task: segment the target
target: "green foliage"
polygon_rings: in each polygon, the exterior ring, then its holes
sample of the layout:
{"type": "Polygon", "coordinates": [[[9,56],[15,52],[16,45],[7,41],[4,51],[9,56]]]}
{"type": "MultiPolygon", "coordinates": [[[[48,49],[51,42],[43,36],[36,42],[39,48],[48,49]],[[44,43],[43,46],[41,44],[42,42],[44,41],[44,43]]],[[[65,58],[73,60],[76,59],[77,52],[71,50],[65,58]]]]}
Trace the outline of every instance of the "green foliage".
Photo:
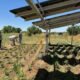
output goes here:
{"type": "Polygon", "coordinates": [[[21,65],[19,63],[15,63],[14,66],[14,68],[13,68],[17,75],[19,79],[20,80],[26,80],[26,78],[22,70],[21,69],[21,65]]]}
{"type": "Polygon", "coordinates": [[[16,28],[16,32],[18,33],[23,30],[20,29],[22,28],[16,28]]]}
{"type": "Polygon", "coordinates": [[[38,28],[37,28],[34,26],[30,27],[27,29],[27,32],[28,36],[29,36],[42,33],[42,31],[38,28]]]}
{"type": "Polygon", "coordinates": [[[16,28],[12,26],[8,25],[9,26],[3,26],[5,27],[1,30],[5,33],[9,33],[14,32],[18,33],[22,30],[20,28],[16,28]]]}
{"type": "Polygon", "coordinates": [[[4,76],[2,80],[8,80],[12,80],[8,78],[10,77],[7,76],[4,76]]]}
{"type": "Polygon", "coordinates": [[[70,35],[75,35],[80,34],[80,26],[75,26],[73,27],[69,27],[67,30],[67,31],[69,34],[70,35]]]}

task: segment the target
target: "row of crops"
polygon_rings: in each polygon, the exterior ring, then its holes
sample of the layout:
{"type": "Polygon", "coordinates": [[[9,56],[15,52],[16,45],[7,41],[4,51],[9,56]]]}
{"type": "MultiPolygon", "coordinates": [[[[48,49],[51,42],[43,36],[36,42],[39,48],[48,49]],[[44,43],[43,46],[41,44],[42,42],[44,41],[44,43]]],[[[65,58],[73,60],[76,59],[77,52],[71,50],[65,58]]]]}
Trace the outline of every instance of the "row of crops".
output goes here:
{"type": "Polygon", "coordinates": [[[26,80],[27,78],[24,72],[23,71],[23,66],[24,68],[23,62],[20,61],[24,60],[25,62],[26,58],[26,55],[28,55],[32,49],[33,52],[35,52],[35,50],[38,45],[36,44],[26,44],[28,45],[23,45],[17,46],[11,49],[3,51],[0,51],[0,80],[26,80]]]}
{"type": "Polygon", "coordinates": [[[41,58],[43,60],[48,63],[48,64],[53,65],[53,70],[50,72],[46,71],[45,69],[41,69],[39,70],[37,75],[35,79],[36,80],[80,80],[80,46],[70,45],[71,44],[63,45],[65,44],[61,45],[57,45],[51,44],[53,45],[49,45],[48,52],[46,55],[41,58]],[[45,75],[43,77],[39,77],[42,75],[45,75]]]}
{"type": "Polygon", "coordinates": [[[53,46],[49,48],[49,52],[51,56],[52,55],[54,63],[56,59],[56,61],[57,61],[62,65],[66,64],[64,63],[68,64],[68,63],[74,66],[78,64],[80,64],[80,47],[79,46],[77,47],[70,45],[60,45],[56,46],[53,46]],[[53,48],[53,49],[52,50],[52,48],[53,48]]]}

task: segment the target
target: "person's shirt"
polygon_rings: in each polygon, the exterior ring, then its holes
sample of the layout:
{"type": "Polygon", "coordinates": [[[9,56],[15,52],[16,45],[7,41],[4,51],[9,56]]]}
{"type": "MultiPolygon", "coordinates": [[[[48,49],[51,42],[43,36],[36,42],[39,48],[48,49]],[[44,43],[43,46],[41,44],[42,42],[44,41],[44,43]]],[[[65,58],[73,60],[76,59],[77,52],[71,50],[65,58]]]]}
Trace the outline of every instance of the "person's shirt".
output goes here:
{"type": "Polygon", "coordinates": [[[22,33],[19,33],[19,38],[22,39],[22,33]]]}

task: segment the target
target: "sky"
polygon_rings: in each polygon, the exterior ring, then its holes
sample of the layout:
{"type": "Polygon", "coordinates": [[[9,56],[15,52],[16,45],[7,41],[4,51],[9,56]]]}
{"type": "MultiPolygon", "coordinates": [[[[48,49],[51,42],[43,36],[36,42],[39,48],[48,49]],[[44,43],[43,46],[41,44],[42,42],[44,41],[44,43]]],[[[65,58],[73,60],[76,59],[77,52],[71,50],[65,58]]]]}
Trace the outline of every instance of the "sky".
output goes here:
{"type": "MultiPolygon", "coordinates": [[[[19,17],[17,17],[9,11],[16,8],[22,7],[27,5],[27,2],[24,0],[0,0],[0,29],[4,28],[3,27],[3,26],[10,25],[15,27],[19,27],[23,30],[27,30],[28,27],[32,26],[33,19],[32,21],[26,21],[23,19],[19,17]]],[[[67,27],[61,27],[63,28],[54,29],[51,31],[56,31],[57,33],[57,31],[61,32],[66,31],[67,27]]],[[[80,10],[75,10],[77,11],[73,11],[71,12],[76,12],[80,11],[80,10]]],[[[56,16],[51,16],[47,18],[55,17],[56,16]]],[[[59,15],[55,15],[58,16],[63,14],[59,14],[57,14],[59,15]]],[[[46,1],[44,0],[38,0],[41,1],[46,1]]],[[[33,1],[36,2],[36,0],[33,1]]],[[[67,14],[66,13],[64,14],[63,15],[67,14]]],[[[71,13],[70,11],[69,13],[71,13]]]]}

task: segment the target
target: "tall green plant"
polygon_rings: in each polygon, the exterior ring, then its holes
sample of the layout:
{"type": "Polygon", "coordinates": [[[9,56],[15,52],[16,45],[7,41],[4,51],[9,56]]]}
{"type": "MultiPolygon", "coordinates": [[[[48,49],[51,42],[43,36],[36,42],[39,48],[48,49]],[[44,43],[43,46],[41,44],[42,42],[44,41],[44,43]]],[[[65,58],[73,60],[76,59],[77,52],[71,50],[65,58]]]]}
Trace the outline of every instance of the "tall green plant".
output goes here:
{"type": "Polygon", "coordinates": [[[21,65],[19,63],[15,63],[13,68],[17,75],[19,79],[20,80],[26,80],[26,78],[21,68],[21,65]]]}

